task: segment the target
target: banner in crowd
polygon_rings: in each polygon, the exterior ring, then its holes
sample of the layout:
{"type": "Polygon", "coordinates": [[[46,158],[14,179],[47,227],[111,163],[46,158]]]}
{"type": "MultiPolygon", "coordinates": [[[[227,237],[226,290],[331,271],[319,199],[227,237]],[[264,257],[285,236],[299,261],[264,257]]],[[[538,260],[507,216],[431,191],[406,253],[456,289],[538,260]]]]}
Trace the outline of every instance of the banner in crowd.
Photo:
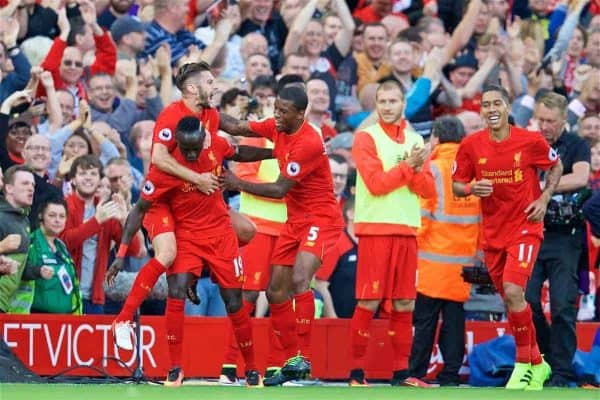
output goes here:
{"type": "MultiPolygon", "coordinates": [[[[112,316],[20,315],[0,315],[0,330],[5,341],[26,366],[36,373],[43,375],[52,375],[76,366],[82,367],[68,371],[69,375],[93,376],[99,374],[86,366],[92,366],[114,376],[129,376],[136,365],[136,351],[119,350],[114,344],[111,329],[112,316]],[[122,366],[115,359],[121,360],[127,367],[122,366]]],[[[185,321],[185,334],[183,366],[187,377],[217,377],[223,360],[230,324],[226,318],[187,317],[185,321]]],[[[349,366],[349,320],[333,319],[315,320],[312,351],[313,375],[325,379],[343,379],[347,377],[349,366]]],[[[153,377],[164,377],[169,366],[164,317],[143,317],[141,323],[141,342],[140,346],[142,365],[146,374],[153,377]]],[[[373,324],[368,359],[367,375],[372,379],[388,379],[391,371],[391,347],[387,333],[387,321],[377,320],[373,324]]],[[[466,351],[470,351],[476,344],[505,334],[508,326],[504,323],[482,322],[466,322],[466,351]]],[[[254,319],[254,328],[257,363],[260,369],[264,369],[268,350],[269,319],[254,319]]],[[[579,323],[577,329],[579,350],[589,351],[595,332],[600,326],[596,323],[579,323]]],[[[437,346],[432,355],[429,373],[433,375],[442,369],[443,360],[437,346]]],[[[468,374],[468,367],[465,363],[460,373],[468,374]]],[[[243,363],[240,356],[238,364],[242,373],[243,363]]]]}

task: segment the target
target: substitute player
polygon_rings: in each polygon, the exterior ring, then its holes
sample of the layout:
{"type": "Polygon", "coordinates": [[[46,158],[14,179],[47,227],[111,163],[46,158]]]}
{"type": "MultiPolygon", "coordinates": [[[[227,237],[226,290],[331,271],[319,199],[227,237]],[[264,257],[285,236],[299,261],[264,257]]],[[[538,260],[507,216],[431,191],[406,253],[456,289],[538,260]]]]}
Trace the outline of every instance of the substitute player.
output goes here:
{"type": "Polygon", "coordinates": [[[354,228],[358,239],[358,252],[356,290],[357,303],[351,322],[351,346],[352,364],[349,381],[350,386],[365,386],[364,363],[369,337],[370,322],[383,300],[392,300],[392,310],[388,330],[393,348],[393,368],[392,385],[421,383],[416,379],[408,380],[408,361],[412,340],[412,313],[416,296],[417,247],[416,233],[421,223],[419,196],[427,198],[435,196],[435,186],[432,174],[425,163],[428,154],[421,136],[409,127],[403,117],[405,102],[401,86],[395,81],[385,81],[378,88],[376,94],[376,108],[379,118],[379,122],[356,134],[352,151],[357,170],[354,228]]]}
{"type": "MultiPolygon", "coordinates": [[[[119,250],[119,255],[126,251],[132,233],[139,229],[144,216],[155,202],[164,202],[170,206],[176,227],[177,255],[173,264],[167,272],[169,290],[166,313],[167,337],[171,359],[171,367],[165,384],[169,386],[179,386],[183,378],[181,363],[183,336],[184,303],[187,289],[193,275],[199,275],[205,262],[219,285],[236,338],[245,360],[247,383],[252,386],[261,384],[261,379],[255,367],[252,328],[249,315],[242,307],[242,290],[243,270],[238,255],[238,242],[229,217],[227,208],[220,191],[205,195],[194,185],[165,173],[154,167],[149,172],[142,193],[142,197],[133,208],[124,227],[125,232],[119,250]]],[[[173,154],[178,163],[197,172],[210,172],[217,176],[221,173],[223,158],[241,162],[261,160],[272,156],[272,150],[246,146],[232,147],[225,139],[214,137],[209,148],[202,151],[205,132],[201,127],[199,120],[193,117],[184,117],[177,126],[176,137],[178,145],[173,154]]],[[[122,262],[122,257],[118,257],[118,262],[122,262]]]]}
{"type": "Polygon", "coordinates": [[[527,131],[509,124],[510,103],[508,94],[503,87],[492,85],[482,91],[481,115],[489,127],[467,137],[461,142],[456,158],[453,176],[453,190],[456,196],[481,196],[485,259],[491,278],[504,300],[508,311],[508,321],[516,341],[516,364],[506,388],[540,390],[551,372],[550,367],[543,359],[539,351],[530,307],[524,297],[524,291],[538,253],[543,235],[543,219],[547,206],[562,174],[562,164],[557,154],[548,144],[541,134],[527,131]],[[544,191],[539,188],[538,169],[546,170],[544,191]]]}
{"type": "Polygon", "coordinates": [[[227,171],[223,176],[223,182],[227,188],[270,198],[284,198],[287,206],[288,217],[271,258],[272,274],[267,292],[273,327],[289,359],[280,371],[265,380],[265,385],[277,385],[310,373],[310,365],[299,352],[308,356],[315,309],[313,292],[310,288],[310,283],[326,252],[335,245],[341,234],[343,223],[340,209],[333,194],[333,183],[329,167],[329,163],[321,136],[304,118],[308,100],[303,89],[289,85],[279,92],[276,100],[274,117],[258,122],[239,121],[230,117],[221,116],[222,129],[233,135],[266,137],[274,143],[274,154],[278,161],[280,174],[274,183],[259,183],[242,180],[227,171]],[[295,311],[292,305],[292,296],[295,304],[295,311]]]}
{"type": "MultiPolygon", "coordinates": [[[[154,131],[152,150],[152,165],[162,171],[196,185],[204,194],[213,194],[218,188],[217,178],[210,172],[201,174],[178,163],[171,153],[176,149],[175,130],[180,120],[187,116],[194,116],[200,120],[207,132],[205,147],[210,145],[211,139],[217,136],[220,121],[218,111],[210,105],[215,88],[215,80],[207,63],[200,62],[186,64],[182,66],[176,79],[176,85],[182,93],[182,99],[171,104],[162,111],[157,119],[154,131]]],[[[160,276],[172,263],[176,254],[176,244],[174,232],[174,220],[168,205],[163,202],[156,202],[146,215],[144,222],[144,226],[151,240],[155,255],[140,270],[122,309],[113,322],[113,331],[117,346],[129,350],[133,349],[131,323],[134,312],[144,300],[160,276]]],[[[255,233],[254,225],[232,209],[229,213],[241,244],[248,242],[255,233]]],[[[115,274],[112,266],[108,274],[115,274]]]]}

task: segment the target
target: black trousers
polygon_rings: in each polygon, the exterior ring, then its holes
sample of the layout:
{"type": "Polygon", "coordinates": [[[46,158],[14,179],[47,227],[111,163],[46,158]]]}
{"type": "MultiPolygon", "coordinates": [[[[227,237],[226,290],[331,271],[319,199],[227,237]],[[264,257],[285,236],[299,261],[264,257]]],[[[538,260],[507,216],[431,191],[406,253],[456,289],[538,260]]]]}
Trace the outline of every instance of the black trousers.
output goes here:
{"type": "Polygon", "coordinates": [[[465,319],[463,303],[433,298],[417,293],[413,318],[413,323],[415,330],[409,362],[409,375],[420,378],[426,376],[434,343],[437,324],[441,313],[442,319],[438,342],[444,361],[443,370],[436,376],[440,384],[459,382],[459,372],[464,357],[465,347],[465,319]]]}
{"type": "Polygon", "coordinates": [[[569,380],[576,380],[572,364],[577,345],[576,328],[576,302],[578,290],[577,264],[581,251],[581,237],[579,232],[572,236],[569,232],[547,231],[526,290],[526,299],[531,305],[538,343],[541,352],[552,367],[553,374],[569,380]],[[541,290],[545,279],[549,280],[551,315],[551,326],[544,316],[541,304],[541,290]]]}

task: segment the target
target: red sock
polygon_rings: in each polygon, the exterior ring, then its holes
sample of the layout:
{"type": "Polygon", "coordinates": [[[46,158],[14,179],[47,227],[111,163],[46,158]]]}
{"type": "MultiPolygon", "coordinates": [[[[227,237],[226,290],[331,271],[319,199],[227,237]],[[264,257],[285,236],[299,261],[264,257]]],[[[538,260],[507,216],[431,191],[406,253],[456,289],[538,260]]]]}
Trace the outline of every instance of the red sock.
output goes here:
{"type": "Polygon", "coordinates": [[[531,349],[530,353],[531,361],[532,365],[536,365],[541,364],[543,360],[537,343],[536,331],[535,326],[531,320],[530,331],[531,332],[530,339],[530,343],[531,349]]]}
{"type": "MultiPolygon", "coordinates": [[[[231,327],[230,334],[228,337],[227,349],[225,353],[224,361],[223,362],[224,366],[235,366],[236,364],[239,352],[239,348],[237,344],[237,340],[235,336],[232,328],[231,327]]],[[[253,312],[256,304],[243,300],[243,308],[245,312],[250,316],[253,312]]]]}
{"type": "Polygon", "coordinates": [[[360,306],[356,306],[351,322],[350,329],[352,365],[352,369],[356,369],[363,368],[364,366],[363,360],[366,354],[368,344],[370,336],[369,331],[370,323],[374,315],[374,312],[360,306]]]}
{"type": "Polygon", "coordinates": [[[289,358],[296,356],[298,351],[298,338],[296,329],[297,329],[294,310],[293,311],[292,301],[289,299],[281,304],[270,304],[272,326],[275,334],[278,338],[283,348],[284,353],[284,357],[289,358]]]}
{"type": "Polygon", "coordinates": [[[508,312],[508,321],[514,337],[516,345],[516,362],[525,363],[531,362],[531,337],[532,317],[532,313],[528,304],[527,306],[523,311],[517,312],[508,312]]]}
{"type": "Polygon", "coordinates": [[[267,369],[272,368],[277,368],[282,367],[285,361],[285,353],[278,336],[275,333],[273,326],[272,319],[271,320],[271,326],[269,330],[269,350],[266,365],[267,369]]]}
{"type": "Polygon", "coordinates": [[[184,330],[184,310],[185,300],[168,297],[167,299],[166,308],[167,339],[169,350],[171,366],[170,370],[175,367],[182,367],[182,354],[184,330]]]}
{"type": "Polygon", "coordinates": [[[232,323],[233,332],[236,338],[237,343],[245,362],[245,370],[256,370],[253,339],[253,333],[251,320],[246,308],[243,307],[235,313],[227,314],[232,323]]]}
{"type": "Polygon", "coordinates": [[[133,320],[133,315],[142,302],[144,301],[158,280],[160,276],[167,268],[154,258],[152,258],[140,269],[120,313],[115,319],[116,322],[121,322],[133,320]]]}
{"type": "Polygon", "coordinates": [[[393,352],[393,371],[408,370],[408,362],[410,354],[412,342],[412,312],[404,312],[392,311],[390,321],[388,334],[390,335],[393,352]]]}
{"type": "Polygon", "coordinates": [[[297,328],[297,332],[300,350],[303,355],[309,359],[311,355],[310,348],[311,350],[311,335],[315,312],[314,294],[312,290],[309,290],[294,297],[297,328]]]}

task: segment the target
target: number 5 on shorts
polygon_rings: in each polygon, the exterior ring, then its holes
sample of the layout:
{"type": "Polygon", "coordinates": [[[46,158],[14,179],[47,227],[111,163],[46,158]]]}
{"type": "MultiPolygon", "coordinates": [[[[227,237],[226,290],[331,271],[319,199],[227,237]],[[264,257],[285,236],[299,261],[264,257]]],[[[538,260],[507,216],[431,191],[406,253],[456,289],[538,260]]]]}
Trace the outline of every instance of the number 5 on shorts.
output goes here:
{"type": "Polygon", "coordinates": [[[320,228],[316,226],[311,226],[309,230],[309,232],[307,238],[308,241],[314,241],[317,239],[319,231],[320,228]]]}

